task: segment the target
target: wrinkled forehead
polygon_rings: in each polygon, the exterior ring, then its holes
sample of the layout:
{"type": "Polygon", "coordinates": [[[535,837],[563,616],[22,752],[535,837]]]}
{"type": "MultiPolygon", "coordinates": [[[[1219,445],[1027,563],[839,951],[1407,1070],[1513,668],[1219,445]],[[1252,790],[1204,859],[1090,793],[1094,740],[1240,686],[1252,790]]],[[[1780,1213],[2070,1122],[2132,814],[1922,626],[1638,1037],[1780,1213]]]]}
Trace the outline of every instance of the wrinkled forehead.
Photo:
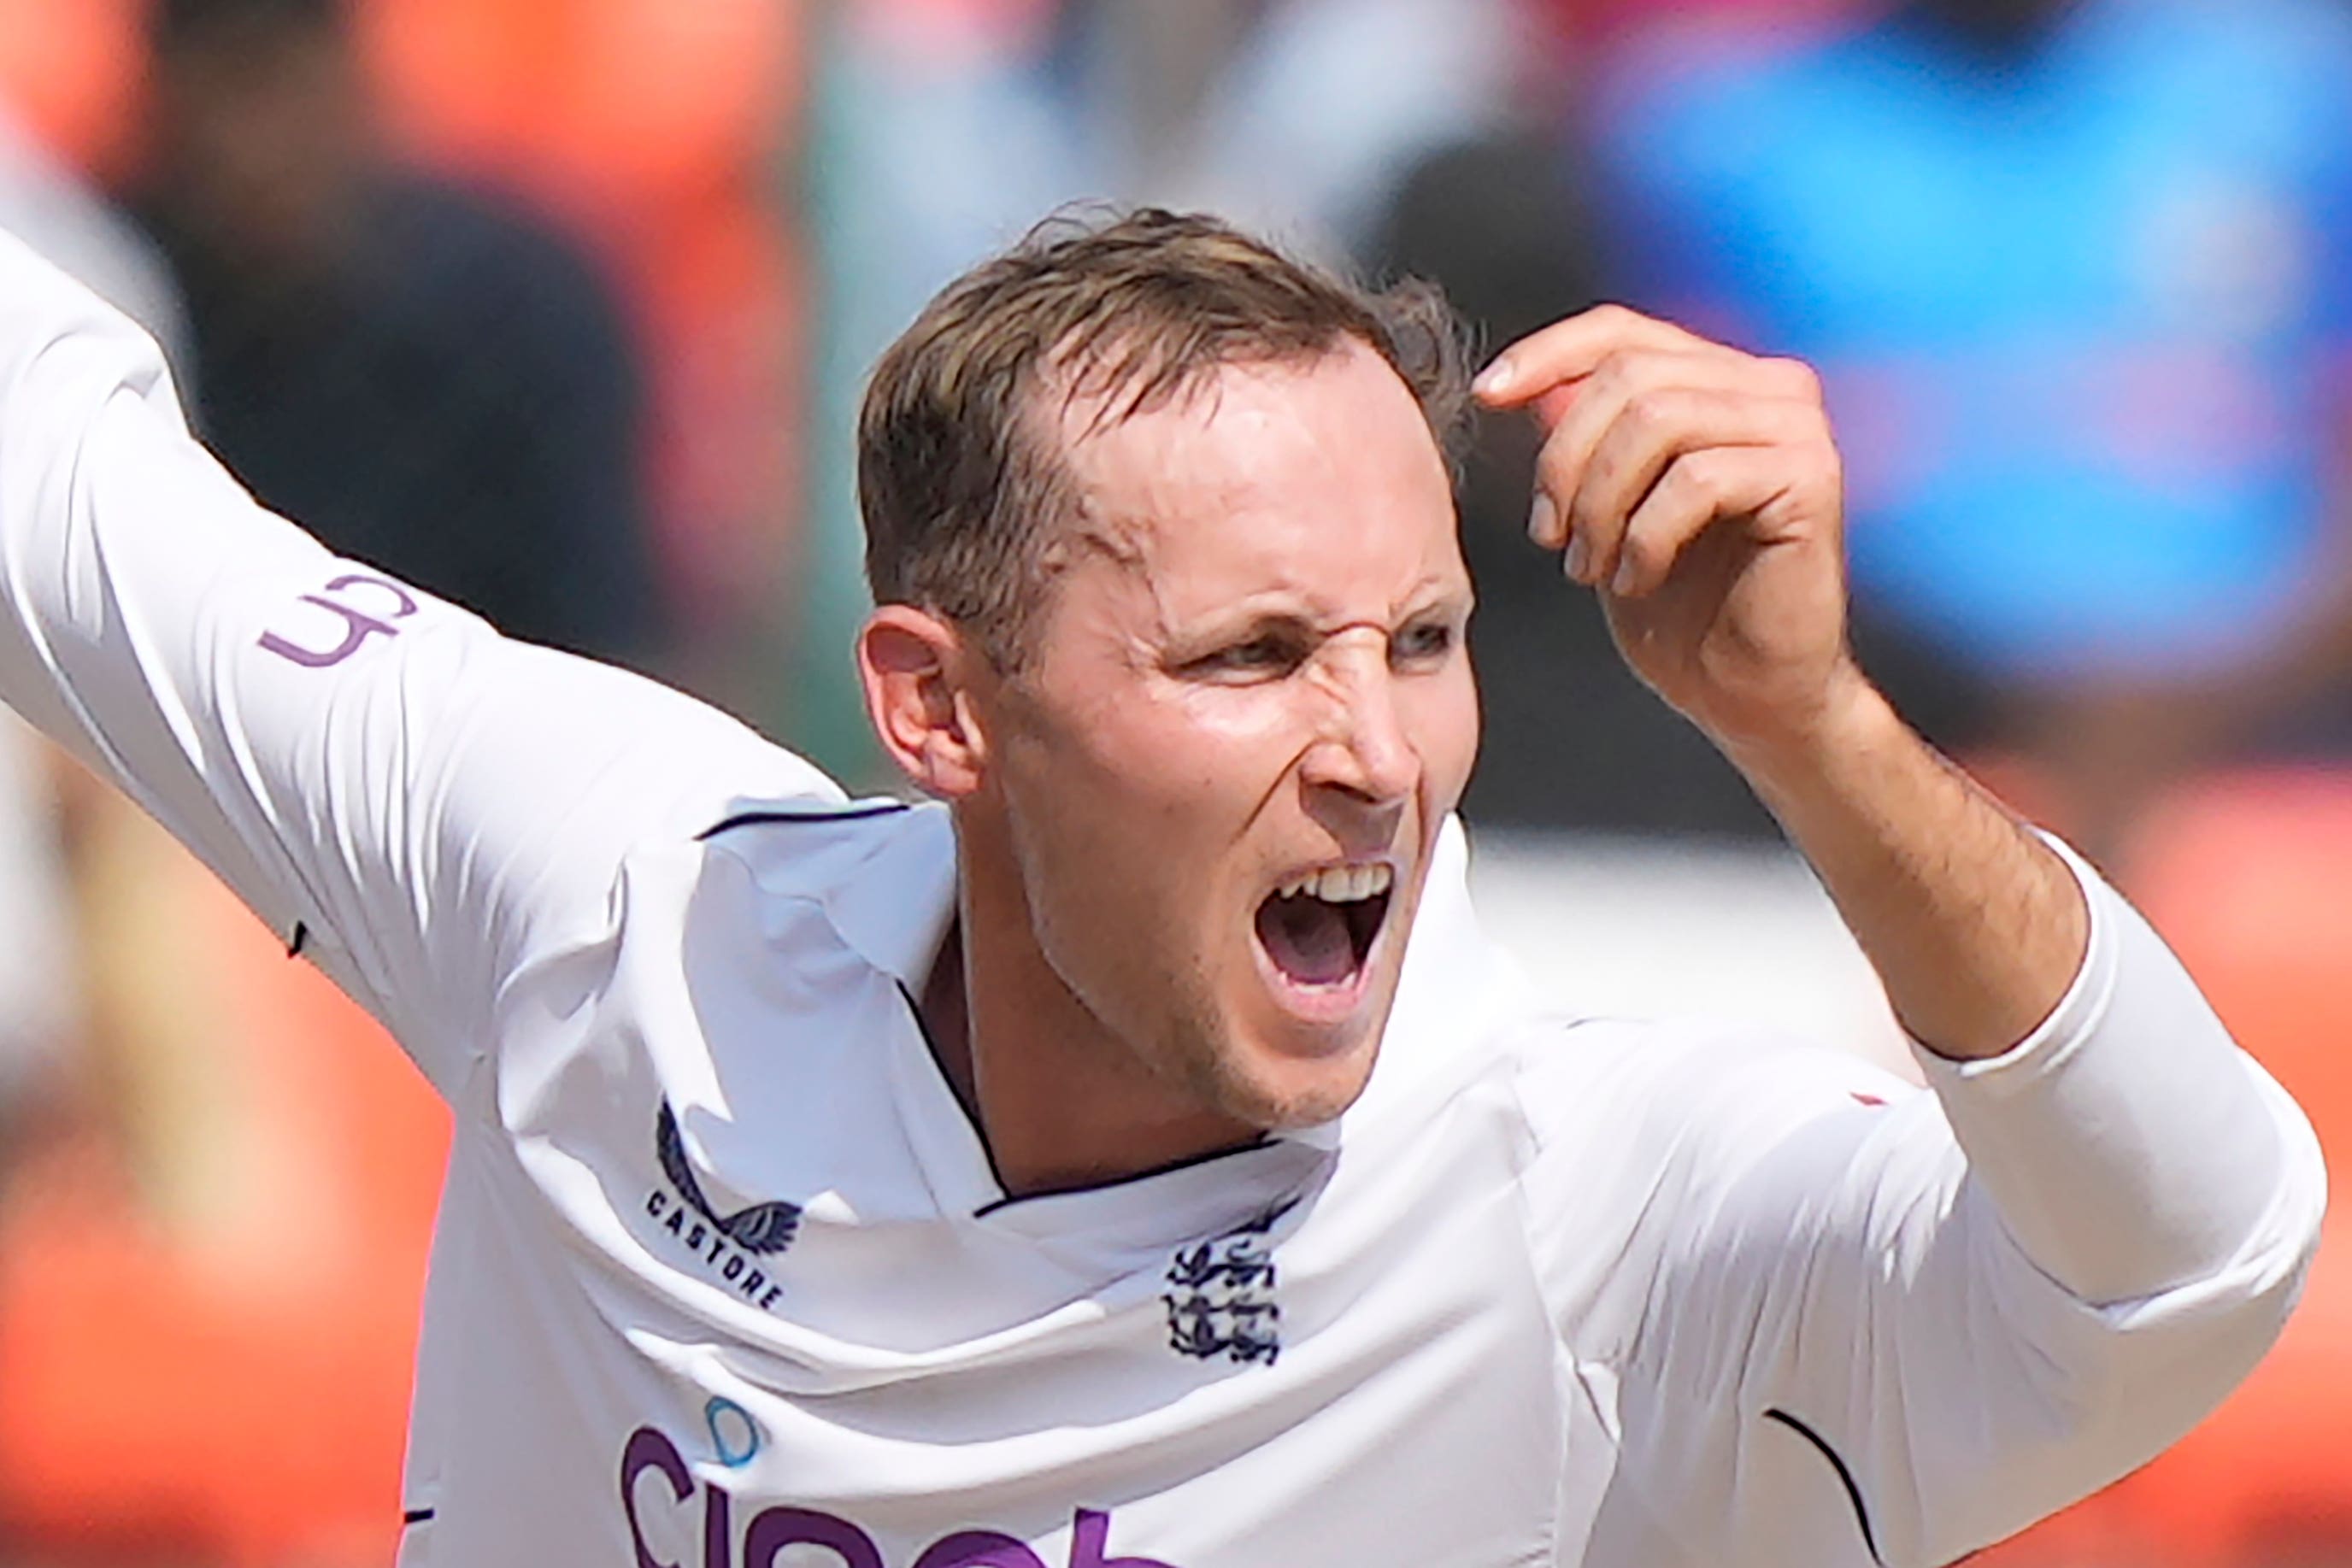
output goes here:
{"type": "Polygon", "coordinates": [[[1346,339],[1318,355],[1224,362],[1146,399],[1118,384],[1067,383],[1033,406],[1072,493],[1067,545],[1130,566],[1231,567],[1220,579],[1275,568],[1292,574],[1321,552],[1373,553],[1391,565],[1413,559],[1458,560],[1451,485],[1444,460],[1415,396],[1391,366],[1369,346],[1346,339]]]}
{"type": "Polygon", "coordinates": [[[1277,494],[1293,502],[1321,495],[1338,501],[1369,501],[1381,495],[1404,507],[1442,497],[1451,520],[1451,488],[1443,455],[1412,390],[1374,349],[1347,338],[1317,355],[1229,361],[1144,391],[1101,378],[1064,382],[1032,402],[1038,431],[1090,516],[1100,522],[1146,522],[1211,507],[1231,507],[1277,494]]]}

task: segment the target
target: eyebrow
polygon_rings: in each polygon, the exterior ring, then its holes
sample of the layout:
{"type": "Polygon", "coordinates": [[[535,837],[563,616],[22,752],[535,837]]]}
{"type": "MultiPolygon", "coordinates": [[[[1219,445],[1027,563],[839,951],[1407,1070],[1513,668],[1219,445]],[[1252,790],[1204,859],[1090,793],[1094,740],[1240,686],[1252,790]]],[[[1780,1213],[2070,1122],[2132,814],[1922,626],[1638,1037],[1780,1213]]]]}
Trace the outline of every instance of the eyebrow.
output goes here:
{"type": "MultiPolygon", "coordinates": [[[[1297,632],[1320,639],[1349,626],[1370,623],[1355,620],[1328,623],[1295,609],[1267,607],[1245,613],[1244,619],[1230,622],[1218,620],[1216,612],[1188,627],[1171,627],[1171,641],[1178,643],[1215,643],[1241,640],[1270,632],[1297,632]]],[[[1434,614],[1467,613],[1475,605],[1475,591],[1466,585],[1458,588],[1443,586],[1429,595],[1410,600],[1390,625],[1403,626],[1434,614]]]]}

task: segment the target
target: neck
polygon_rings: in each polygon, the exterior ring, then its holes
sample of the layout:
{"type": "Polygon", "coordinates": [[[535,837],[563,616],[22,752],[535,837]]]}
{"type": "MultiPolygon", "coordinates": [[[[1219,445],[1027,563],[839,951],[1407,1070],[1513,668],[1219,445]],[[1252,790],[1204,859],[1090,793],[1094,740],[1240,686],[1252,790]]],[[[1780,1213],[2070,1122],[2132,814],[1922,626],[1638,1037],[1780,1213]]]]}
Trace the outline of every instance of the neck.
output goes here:
{"type": "Polygon", "coordinates": [[[1045,957],[1017,879],[985,862],[986,852],[958,832],[961,889],[958,919],[926,979],[921,1004],[927,1029],[942,1071],[977,1125],[1007,1195],[1020,1197],[1099,1185],[1255,1142],[1258,1131],[1214,1111],[1151,1070],[1075,996],[1045,957]]]}

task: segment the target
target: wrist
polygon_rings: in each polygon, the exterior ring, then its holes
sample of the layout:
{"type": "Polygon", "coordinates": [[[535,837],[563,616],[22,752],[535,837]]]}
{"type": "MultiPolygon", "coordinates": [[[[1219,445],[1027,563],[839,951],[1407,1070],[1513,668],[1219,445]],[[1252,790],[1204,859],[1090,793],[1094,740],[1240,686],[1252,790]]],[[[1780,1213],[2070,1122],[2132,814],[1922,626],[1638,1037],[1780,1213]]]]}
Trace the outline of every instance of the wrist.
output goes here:
{"type": "Polygon", "coordinates": [[[1888,702],[1851,658],[1842,659],[1813,701],[1784,708],[1765,721],[1712,737],[1718,748],[1769,801],[1790,788],[1846,771],[1859,759],[1876,753],[1910,732],[1888,702]]]}

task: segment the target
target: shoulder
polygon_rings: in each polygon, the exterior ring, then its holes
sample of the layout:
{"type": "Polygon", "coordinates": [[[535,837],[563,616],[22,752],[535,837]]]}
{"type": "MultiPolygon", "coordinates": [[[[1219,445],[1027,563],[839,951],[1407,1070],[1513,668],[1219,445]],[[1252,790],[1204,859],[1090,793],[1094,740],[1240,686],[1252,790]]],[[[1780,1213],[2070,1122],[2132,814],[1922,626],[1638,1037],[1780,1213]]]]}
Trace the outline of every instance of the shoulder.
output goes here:
{"type": "Polygon", "coordinates": [[[708,857],[732,862],[762,903],[814,905],[837,938],[876,969],[917,986],[954,909],[956,871],[952,821],[946,808],[934,804],[914,806],[886,799],[848,800],[803,796],[734,800],[696,835],[708,857]]]}
{"type": "Polygon", "coordinates": [[[874,875],[903,869],[901,860],[930,862],[952,852],[952,830],[945,809],[885,798],[849,799],[835,792],[822,794],[739,795],[725,800],[692,835],[709,851],[742,862],[762,884],[776,893],[822,898],[874,875]]]}

